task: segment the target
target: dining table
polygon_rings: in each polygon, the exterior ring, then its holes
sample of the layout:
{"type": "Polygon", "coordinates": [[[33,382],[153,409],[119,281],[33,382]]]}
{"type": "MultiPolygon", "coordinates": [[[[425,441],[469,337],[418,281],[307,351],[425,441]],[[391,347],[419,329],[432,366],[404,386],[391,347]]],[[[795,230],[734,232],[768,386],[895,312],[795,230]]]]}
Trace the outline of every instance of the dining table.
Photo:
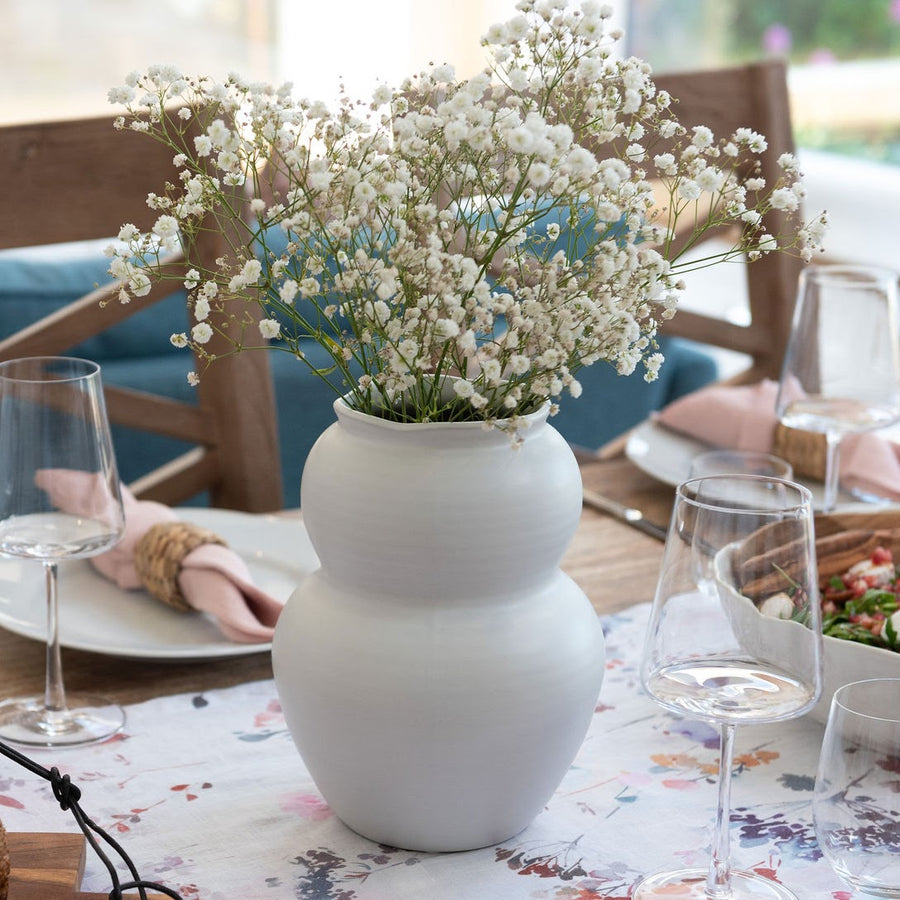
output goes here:
{"type": "MultiPolygon", "coordinates": [[[[159,661],[64,647],[62,659],[68,689],[105,695],[127,707],[124,731],[105,742],[77,748],[24,750],[38,764],[65,772],[81,790],[81,807],[123,846],[145,879],[164,885],[185,900],[527,900],[628,900],[633,883],[648,872],[678,865],[705,866],[710,856],[719,734],[712,725],[673,716],[659,708],[642,690],[639,673],[642,642],[664,549],[661,539],[587,504],[561,567],[580,585],[601,618],[606,638],[605,679],[581,750],[553,796],[526,830],[495,846],[455,853],[425,853],[378,845],[351,831],[332,813],[307,772],[286,728],[273,678],[270,653],[264,650],[218,659],[159,661]]],[[[851,895],[824,859],[816,842],[812,817],[813,784],[823,732],[822,722],[808,716],[779,724],[738,728],[731,820],[733,862],[788,886],[801,900],[850,900],[851,895]]],[[[675,489],[643,472],[624,454],[581,453],[579,459],[585,489],[642,512],[645,521],[667,526],[675,489]]],[[[0,757],[0,816],[10,836],[64,834],[77,835],[77,824],[60,808],[47,781],[0,757]]],[[[3,696],[31,695],[42,690],[46,652],[41,642],[0,628],[0,681],[3,696]]],[[[9,897],[106,897],[110,875],[91,852],[86,855],[79,893],[62,878],[29,895],[28,884],[40,877],[28,860],[18,862],[11,842],[12,883],[22,888],[9,897]]],[[[296,510],[277,513],[298,529],[303,523],[296,510]]]]}

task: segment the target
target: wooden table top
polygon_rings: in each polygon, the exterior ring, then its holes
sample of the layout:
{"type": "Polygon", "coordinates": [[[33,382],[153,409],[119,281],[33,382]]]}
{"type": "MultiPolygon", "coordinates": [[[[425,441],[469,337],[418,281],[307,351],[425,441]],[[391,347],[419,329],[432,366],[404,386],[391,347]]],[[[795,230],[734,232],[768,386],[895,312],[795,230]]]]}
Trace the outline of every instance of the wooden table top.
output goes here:
{"type": "MultiPolygon", "coordinates": [[[[200,692],[272,676],[270,653],[265,652],[234,658],[183,663],[132,660],[64,648],[61,655],[67,691],[99,693],[125,705],[168,694],[200,692]]],[[[662,556],[663,543],[605,515],[585,507],[578,531],[563,562],[563,568],[583,589],[599,613],[614,612],[635,603],[652,599],[662,556]]],[[[581,461],[584,485],[604,495],[644,510],[647,519],[667,525],[674,490],[646,476],[622,456],[613,459],[581,461]]],[[[44,645],[0,628],[0,698],[42,694],[45,666],[44,645]]]]}

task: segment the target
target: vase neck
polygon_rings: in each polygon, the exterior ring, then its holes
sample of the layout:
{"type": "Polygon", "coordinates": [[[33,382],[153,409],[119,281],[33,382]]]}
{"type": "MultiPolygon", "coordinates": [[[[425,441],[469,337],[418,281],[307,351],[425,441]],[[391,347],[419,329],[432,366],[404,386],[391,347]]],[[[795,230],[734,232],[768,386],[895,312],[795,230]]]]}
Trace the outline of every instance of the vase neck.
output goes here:
{"type": "MultiPolygon", "coordinates": [[[[496,426],[489,426],[482,422],[445,422],[401,423],[352,409],[342,398],[334,402],[334,409],[341,426],[356,435],[384,441],[393,439],[402,440],[407,446],[413,444],[469,447],[476,443],[481,446],[511,446],[512,436],[507,420],[500,420],[496,426]]],[[[523,441],[531,440],[547,427],[548,406],[520,419],[519,435],[523,441]]]]}

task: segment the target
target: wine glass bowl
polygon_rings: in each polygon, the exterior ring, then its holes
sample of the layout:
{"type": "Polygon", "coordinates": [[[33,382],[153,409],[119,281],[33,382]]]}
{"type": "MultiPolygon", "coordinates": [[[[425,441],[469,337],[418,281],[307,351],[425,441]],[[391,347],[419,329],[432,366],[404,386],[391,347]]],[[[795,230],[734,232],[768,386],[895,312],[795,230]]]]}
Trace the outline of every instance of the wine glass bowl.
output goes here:
{"type": "Polygon", "coordinates": [[[100,697],[67,694],[63,682],[58,634],[58,563],[93,556],[113,547],[124,534],[124,514],[108,422],[106,416],[99,365],[86,360],[63,357],[33,357],[0,362],[0,555],[42,562],[45,575],[47,612],[47,666],[44,696],[8,699],[0,703],[0,738],[14,743],[51,747],[89,743],[109,737],[123,726],[124,714],[120,707],[100,697]]]}
{"type": "Polygon", "coordinates": [[[900,679],[882,678],[854,682],[840,687],[834,694],[824,737],[816,780],[813,807],[815,829],[820,848],[839,876],[851,886],[866,895],[887,898],[900,898],[900,793],[897,788],[900,775],[900,679]]]}
{"type": "Polygon", "coordinates": [[[794,895],[781,885],[750,872],[732,870],[729,857],[728,823],[735,726],[778,722],[799,716],[813,707],[820,693],[822,645],[811,494],[805,487],[780,479],[747,475],[722,475],[689,480],[678,487],[644,648],[641,671],[643,685],[652,698],[669,712],[714,723],[720,727],[719,794],[711,864],[708,869],[680,869],[648,876],[634,887],[632,897],[637,900],[673,895],[721,900],[792,900],[794,895]],[[780,604],[778,620],[760,613],[756,602],[776,598],[780,604]],[[772,624],[780,630],[773,640],[772,624]]]}
{"type": "Polygon", "coordinates": [[[826,441],[826,466],[823,511],[832,511],[836,505],[839,485],[840,445],[845,435],[884,428],[900,419],[900,344],[897,305],[897,272],[871,267],[845,266],[812,266],[802,273],[776,401],[776,415],[786,427],[824,434],[826,441]]]}

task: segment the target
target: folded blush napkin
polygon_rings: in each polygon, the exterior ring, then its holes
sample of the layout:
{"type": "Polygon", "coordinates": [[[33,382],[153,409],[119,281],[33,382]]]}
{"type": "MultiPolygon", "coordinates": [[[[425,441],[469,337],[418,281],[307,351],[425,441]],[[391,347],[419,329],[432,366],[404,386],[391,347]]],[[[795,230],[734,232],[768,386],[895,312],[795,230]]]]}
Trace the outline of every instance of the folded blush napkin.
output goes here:
{"type": "MultiPolygon", "coordinates": [[[[180,520],[168,506],[150,501],[138,501],[123,485],[122,494],[125,516],[125,532],[121,541],[112,549],[91,559],[92,564],[102,574],[123,589],[146,589],[175,609],[201,611],[211,616],[228,639],[238,642],[270,642],[283,604],[255,586],[245,562],[215,534],[180,520]]],[[[91,491],[92,473],[46,468],[37,474],[38,486],[47,491],[56,506],[70,512],[80,512],[91,491]]]]}
{"type": "MultiPolygon", "coordinates": [[[[775,411],[778,384],[770,379],[745,386],[714,385],[687,395],[675,401],[653,416],[655,421],[673,430],[719,447],[776,453],[775,439],[778,422],[775,411]]],[[[840,457],[840,477],[842,485],[883,499],[900,500],[900,446],[871,432],[846,437],[842,442],[840,457]]]]}

